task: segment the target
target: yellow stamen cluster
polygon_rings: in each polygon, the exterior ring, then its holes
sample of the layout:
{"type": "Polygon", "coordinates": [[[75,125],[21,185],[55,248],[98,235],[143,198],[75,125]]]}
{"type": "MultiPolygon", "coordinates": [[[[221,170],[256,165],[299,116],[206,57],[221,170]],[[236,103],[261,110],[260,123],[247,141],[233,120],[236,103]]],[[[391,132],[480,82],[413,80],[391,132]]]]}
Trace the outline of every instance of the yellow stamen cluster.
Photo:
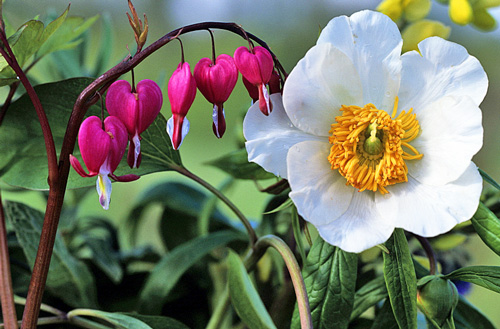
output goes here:
{"type": "Polygon", "coordinates": [[[335,118],[336,122],[331,127],[329,141],[332,146],[328,157],[332,170],[336,170],[347,179],[347,185],[352,185],[360,191],[368,190],[379,191],[383,194],[388,193],[386,186],[407,181],[407,175],[408,171],[405,160],[414,160],[424,157],[409,143],[417,137],[420,131],[420,126],[411,108],[408,112],[402,111],[396,118],[398,98],[396,98],[392,116],[382,110],[377,109],[373,104],[368,104],[363,107],[342,105],[342,115],[335,118]]]}

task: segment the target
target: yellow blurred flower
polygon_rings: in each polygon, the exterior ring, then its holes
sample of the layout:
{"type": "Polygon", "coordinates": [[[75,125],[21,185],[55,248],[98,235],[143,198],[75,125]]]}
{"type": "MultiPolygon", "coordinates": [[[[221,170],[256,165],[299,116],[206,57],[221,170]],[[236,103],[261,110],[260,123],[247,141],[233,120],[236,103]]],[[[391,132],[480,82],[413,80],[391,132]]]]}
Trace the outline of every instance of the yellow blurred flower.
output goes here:
{"type": "Polygon", "coordinates": [[[437,21],[427,20],[420,20],[420,21],[413,23],[405,28],[402,33],[403,42],[403,46],[402,51],[405,52],[413,50],[418,50],[418,43],[427,38],[433,36],[438,36],[444,39],[448,38],[451,32],[451,28],[437,21]]]}
{"type": "Polygon", "coordinates": [[[412,22],[426,17],[430,10],[431,6],[431,0],[383,0],[376,9],[379,11],[390,17],[395,22],[402,18],[408,21],[412,22]]]}
{"type": "Polygon", "coordinates": [[[489,8],[500,6],[500,0],[449,0],[449,15],[453,22],[460,25],[465,25],[470,23],[480,29],[488,31],[489,30],[493,30],[496,26],[496,21],[487,10],[489,8]]]}

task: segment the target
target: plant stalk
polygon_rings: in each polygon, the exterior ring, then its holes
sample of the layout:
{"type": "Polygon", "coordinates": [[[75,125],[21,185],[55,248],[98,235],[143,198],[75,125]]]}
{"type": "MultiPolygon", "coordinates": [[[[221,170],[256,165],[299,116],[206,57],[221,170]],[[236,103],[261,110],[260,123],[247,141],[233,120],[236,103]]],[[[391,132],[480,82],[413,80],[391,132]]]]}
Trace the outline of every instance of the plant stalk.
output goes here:
{"type": "Polygon", "coordinates": [[[0,299],[4,324],[4,326],[10,329],[18,329],[17,317],[14,300],[14,295],[13,291],[9,257],[7,241],[7,232],[5,222],[5,216],[1,198],[0,195],[0,299]]]}

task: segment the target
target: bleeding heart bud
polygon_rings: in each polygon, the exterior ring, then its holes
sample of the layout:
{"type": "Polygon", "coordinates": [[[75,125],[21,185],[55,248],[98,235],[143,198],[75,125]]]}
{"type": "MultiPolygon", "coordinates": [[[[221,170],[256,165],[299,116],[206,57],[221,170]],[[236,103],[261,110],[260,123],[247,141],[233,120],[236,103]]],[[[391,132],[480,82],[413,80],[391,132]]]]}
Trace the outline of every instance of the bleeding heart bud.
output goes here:
{"type": "Polygon", "coordinates": [[[170,136],[174,150],[177,150],[180,146],[184,138],[187,134],[189,130],[189,122],[185,117],[194,100],[196,93],[196,83],[194,78],[191,73],[189,64],[185,62],[179,64],[177,69],[175,70],[170,79],[168,85],[168,95],[171,106],[171,110],[173,115],[167,122],[167,132],[170,136]]]}

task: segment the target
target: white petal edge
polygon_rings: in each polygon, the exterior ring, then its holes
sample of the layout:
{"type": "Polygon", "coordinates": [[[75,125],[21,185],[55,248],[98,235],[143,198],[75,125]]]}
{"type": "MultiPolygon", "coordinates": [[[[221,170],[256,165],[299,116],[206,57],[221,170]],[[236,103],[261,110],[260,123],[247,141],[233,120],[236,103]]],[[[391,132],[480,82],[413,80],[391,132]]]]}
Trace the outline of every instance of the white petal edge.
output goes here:
{"type": "Polygon", "coordinates": [[[329,136],[330,125],[335,122],[335,117],[341,115],[340,109],[342,105],[365,105],[359,104],[362,99],[362,86],[360,78],[351,60],[342,52],[329,44],[321,44],[310,49],[294,68],[285,82],[283,94],[283,102],[287,113],[294,125],[305,132],[319,136],[329,136]]]}
{"type": "Polygon", "coordinates": [[[332,19],[322,31],[316,44],[329,43],[343,52],[352,60],[361,78],[363,86],[363,104],[353,104],[361,106],[371,102],[378,108],[390,112],[399,88],[401,67],[401,57],[402,40],[398,26],[387,16],[377,12],[365,10],[355,13],[350,17],[342,16],[332,19]]]}
{"type": "Polygon", "coordinates": [[[283,107],[282,98],[280,94],[271,94],[270,98],[273,105],[273,110],[267,117],[260,111],[258,101],[251,106],[246,115],[243,124],[243,133],[247,141],[245,144],[248,154],[248,160],[257,163],[267,171],[284,178],[288,178],[286,159],[289,148],[295,144],[307,140],[324,140],[328,143],[327,139],[305,133],[294,126],[288,117],[283,107]]]}
{"type": "Polygon", "coordinates": [[[429,185],[443,185],[459,178],[469,166],[472,158],[482,147],[483,138],[482,115],[481,111],[470,97],[444,97],[425,108],[417,117],[421,128],[421,133],[411,144],[423,155],[423,159],[406,161],[409,174],[420,182],[429,185]]]}
{"type": "Polygon", "coordinates": [[[456,181],[440,186],[433,186],[422,184],[410,177],[407,183],[396,184],[388,188],[389,194],[376,196],[376,204],[379,211],[383,216],[391,219],[395,225],[408,231],[426,237],[432,237],[449,231],[456,225],[470,219],[477,209],[482,188],[482,179],[475,164],[470,162],[469,168],[456,181]]]}
{"type": "Polygon", "coordinates": [[[401,57],[403,64],[400,94],[400,108],[405,109],[413,108],[416,114],[429,104],[445,96],[470,96],[477,106],[483,101],[488,88],[488,78],[479,61],[474,57],[468,54],[466,49],[461,45],[436,37],[430,37],[419,43],[419,49],[422,55],[415,51],[407,52],[401,57]]]}
{"type": "Polygon", "coordinates": [[[385,242],[390,236],[394,230],[394,226],[384,217],[377,211],[372,192],[363,191],[365,192],[355,192],[348,209],[340,218],[328,224],[316,226],[319,234],[325,241],[344,250],[344,251],[358,253],[385,242]]]}
{"type": "Polygon", "coordinates": [[[287,156],[287,160],[288,180],[291,188],[290,197],[296,206],[299,214],[305,219],[315,225],[323,225],[334,221],[342,215],[348,208],[356,189],[351,186],[346,186],[346,180],[338,172],[331,169],[331,165],[328,160],[330,145],[328,142],[316,141],[304,141],[291,147],[287,156]]]}

